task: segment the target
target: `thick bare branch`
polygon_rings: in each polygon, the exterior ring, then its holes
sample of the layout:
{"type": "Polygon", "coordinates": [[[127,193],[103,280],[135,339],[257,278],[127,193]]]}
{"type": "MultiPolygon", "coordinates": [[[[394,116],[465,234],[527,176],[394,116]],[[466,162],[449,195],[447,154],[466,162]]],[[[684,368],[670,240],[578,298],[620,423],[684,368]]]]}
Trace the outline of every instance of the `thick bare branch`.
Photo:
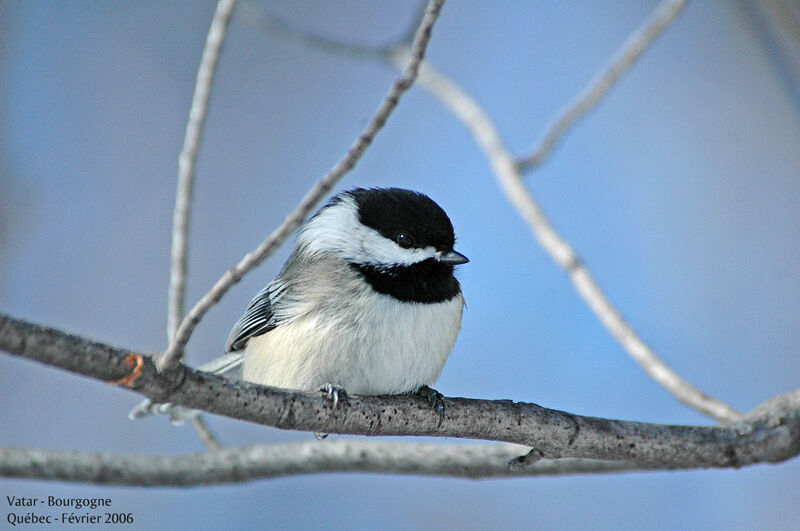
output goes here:
{"type": "Polygon", "coordinates": [[[642,26],[632,33],[612,57],[609,62],[587,85],[555,118],[547,128],[529,156],[519,159],[518,164],[521,171],[529,170],[539,165],[546,159],[563,136],[576,122],[587,114],[604,97],[617,81],[636,61],[652,42],[675,20],[686,4],[688,0],[664,0],[643,24],[642,26]]]}
{"type": "Polygon", "coordinates": [[[183,350],[192,332],[205,313],[218,302],[231,286],[240,280],[242,276],[258,265],[275,251],[278,247],[302,222],[319,202],[347,172],[351,170],[360,159],[397,105],[402,95],[411,87],[415,80],[434,26],[445,0],[430,0],[413,42],[408,63],[381,104],[377,112],[365,129],[346,154],[329,173],[314,185],[297,207],[271,235],[255,250],[247,255],[235,266],[227,271],[215,284],[194,306],[183,320],[169,347],[157,362],[160,370],[166,370],[178,364],[183,350]]]}
{"type": "Polygon", "coordinates": [[[423,435],[493,440],[525,445],[535,449],[535,457],[522,459],[522,469],[540,459],[583,458],[628,462],[642,468],[677,468],[739,467],[757,463],[782,461],[800,454],[800,390],[773,399],[739,422],[726,425],[703,427],[662,425],[588,417],[545,408],[535,404],[498,400],[493,401],[445,397],[445,419],[440,425],[437,413],[418,395],[379,397],[353,395],[335,408],[319,394],[292,392],[231,380],[190,369],[181,364],[165,373],[157,370],[151,358],[127,350],[98,343],[0,314],[0,349],[8,352],[131,389],[159,402],[169,401],[184,406],[283,429],[369,435],[423,435]]]}
{"type": "Polygon", "coordinates": [[[232,483],[287,476],[335,472],[427,475],[475,479],[511,477],[617,473],[637,469],[633,464],[586,459],[540,460],[524,468],[509,466],[509,462],[527,449],[523,446],[506,444],[478,444],[452,445],[345,440],[327,440],[233,448],[218,451],[180,455],[144,456],[37,449],[0,448],[0,476],[5,477],[151,487],[173,486],[178,487],[232,483]]]}
{"type": "Polygon", "coordinates": [[[224,42],[228,24],[236,4],[236,0],[220,0],[217,5],[206,40],[198,72],[182,149],[179,156],[179,165],[176,196],[173,218],[170,277],[168,294],[167,339],[172,340],[183,316],[187,270],[188,235],[196,159],[202,137],[204,123],[208,112],[208,104],[217,64],[221,49],[224,42]]]}

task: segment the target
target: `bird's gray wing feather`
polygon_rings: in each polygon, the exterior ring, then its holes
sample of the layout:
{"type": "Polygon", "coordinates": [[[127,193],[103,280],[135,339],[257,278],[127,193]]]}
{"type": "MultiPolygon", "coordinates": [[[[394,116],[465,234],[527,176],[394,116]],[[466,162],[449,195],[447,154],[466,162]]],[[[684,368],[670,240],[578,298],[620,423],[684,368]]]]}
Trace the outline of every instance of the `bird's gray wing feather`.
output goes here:
{"type": "MultiPolygon", "coordinates": [[[[279,323],[273,307],[285,293],[286,288],[302,269],[298,267],[298,255],[296,251],[290,257],[278,277],[256,294],[245,313],[234,326],[226,343],[226,355],[197,368],[203,371],[234,378],[240,378],[243,361],[243,349],[248,339],[265,333],[277,327],[279,323]]],[[[129,418],[133,420],[153,414],[169,414],[172,423],[179,424],[190,420],[202,412],[187,408],[169,403],[155,403],[145,400],[129,413],[129,418]]]]}
{"type": "Polygon", "coordinates": [[[250,338],[263,334],[277,327],[281,322],[280,313],[281,299],[293,288],[289,287],[299,283],[299,278],[307,274],[311,268],[309,263],[302,260],[300,250],[296,248],[287,260],[278,276],[271,282],[255,295],[245,313],[233,327],[226,344],[226,352],[235,352],[243,349],[250,338]]]}
{"type": "Polygon", "coordinates": [[[274,281],[260,291],[252,300],[246,312],[234,326],[226,343],[226,352],[233,352],[243,349],[248,339],[262,334],[271,330],[276,327],[271,298],[281,287],[274,281]]]}

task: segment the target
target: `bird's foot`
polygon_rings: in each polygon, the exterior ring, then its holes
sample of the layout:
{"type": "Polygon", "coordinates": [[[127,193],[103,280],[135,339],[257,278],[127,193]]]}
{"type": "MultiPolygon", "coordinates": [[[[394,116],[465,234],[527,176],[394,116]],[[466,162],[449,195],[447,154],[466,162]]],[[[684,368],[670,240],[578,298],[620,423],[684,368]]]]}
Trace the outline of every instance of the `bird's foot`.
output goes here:
{"type": "Polygon", "coordinates": [[[345,403],[347,396],[347,394],[344,388],[336,385],[332,383],[327,383],[320,391],[325,393],[325,398],[330,404],[333,409],[337,408],[340,402],[345,403]]]}
{"type": "MultiPolygon", "coordinates": [[[[347,398],[347,394],[344,388],[331,383],[327,383],[320,391],[325,393],[325,397],[333,409],[337,408],[340,402],[344,402],[347,398]]],[[[315,437],[319,440],[323,440],[328,437],[329,434],[320,432],[315,432],[315,437]]]]}
{"type": "Polygon", "coordinates": [[[425,399],[432,408],[438,413],[439,417],[438,428],[442,425],[444,418],[444,408],[443,395],[434,389],[426,385],[422,385],[415,393],[425,399]]]}

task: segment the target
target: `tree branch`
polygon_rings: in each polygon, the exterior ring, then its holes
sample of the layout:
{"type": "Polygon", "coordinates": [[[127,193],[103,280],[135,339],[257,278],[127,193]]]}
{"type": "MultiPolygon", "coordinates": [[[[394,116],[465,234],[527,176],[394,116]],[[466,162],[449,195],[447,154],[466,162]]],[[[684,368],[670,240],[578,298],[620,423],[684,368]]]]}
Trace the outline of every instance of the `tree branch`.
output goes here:
{"type": "Polygon", "coordinates": [[[298,227],[318,203],[346,173],[350,171],[360,159],[397,105],[401,97],[414,83],[435,23],[445,0],[430,0],[411,47],[409,62],[382,102],[376,114],[359,137],[351,147],[345,157],[340,160],[333,169],[312,187],[295,210],[284,221],[257,249],[247,255],[235,266],[227,271],[203,297],[193,307],[181,323],[170,345],[158,361],[159,370],[167,370],[179,364],[181,354],[192,332],[207,311],[220,300],[229,288],[276,250],[281,243],[298,227]]]}
{"type": "MultiPolygon", "coordinates": [[[[173,219],[170,274],[168,291],[167,314],[167,340],[171,342],[183,317],[188,266],[188,238],[196,159],[200,145],[216,68],[231,16],[236,5],[236,0],[219,0],[208,32],[199,67],[182,149],[179,158],[179,167],[173,219]]],[[[221,447],[213,434],[200,417],[195,417],[192,424],[201,440],[210,449],[217,449],[221,447]]]]}
{"type": "Polygon", "coordinates": [[[197,415],[192,417],[191,421],[192,425],[200,439],[202,443],[206,446],[208,450],[215,451],[222,450],[224,447],[219,441],[215,435],[206,424],[201,415],[197,415]]]}
{"type": "MultiPolygon", "coordinates": [[[[343,54],[357,58],[367,58],[374,59],[379,57],[383,52],[375,48],[354,43],[344,42],[334,39],[299,30],[281,19],[265,11],[258,5],[245,1],[241,5],[244,22],[278,36],[286,41],[321,49],[333,53],[343,54]]],[[[409,28],[409,38],[403,44],[409,46],[424,17],[425,9],[421,9],[421,14],[409,28]]],[[[424,2],[420,6],[427,6],[424,2]]]]}
{"type": "Polygon", "coordinates": [[[183,316],[187,267],[187,256],[189,224],[196,160],[202,137],[204,123],[207,115],[209,98],[219,56],[225,37],[229,21],[236,4],[236,0],[220,0],[217,5],[206,40],[198,72],[182,149],[180,154],[176,196],[173,218],[170,277],[168,293],[168,317],[167,330],[168,340],[172,340],[183,316]]]}
{"type": "Polygon", "coordinates": [[[159,402],[170,402],[230,417],[284,429],[369,435],[423,435],[493,440],[534,447],[532,454],[519,460],[523,468],[539,459],[584,458],[627,462],[642,468],[723,468],[786,460],[800,453],[800,390],[772,399],[739,422],[720,426],[673,426],[587,417],[521,402],[444,398],[445,417],[440,426],[438,416],[422,397],[414,395],[380,397],[352,395],[335,409],[319,394],[286,391],[232,380],[193,370],[180,364],[167,372],[158,372],[151,358],[0,314],[0,350],[128,388],[159,402]]]}
{"type": "Polygon", "coordinates": [[[278,477],[335,472],[427,475],[477,479],[511,477],[550,476],[573,474],[597,474],[616,473],[637,469],[633,464],[585,459],[541,460],[525,468],[509,466],[509,462],[526,449],[517,445],[497,444],[445,445],[426,443],[403,443],[380,441],[328,440],[231,448],[219,451],[179,455],[143,456],[36,449],[0,448],[0,476],[5,477],[151,487],[181,487],[241,482],[278,477]]]}
{"type": "Polygon", "coordinates": [[[595,107],[598,102],[605,96],[618,80],[636,61],[652,42],[675,20],[687,3],[687,0],[663,0],[641,27],[631,34],[612,57],[609,62],[586,86],[556,117],[547,128],[530,155],[518,160],[520,171],[530,170],[544,162],[565,133],[579,120],[595,107]]]}

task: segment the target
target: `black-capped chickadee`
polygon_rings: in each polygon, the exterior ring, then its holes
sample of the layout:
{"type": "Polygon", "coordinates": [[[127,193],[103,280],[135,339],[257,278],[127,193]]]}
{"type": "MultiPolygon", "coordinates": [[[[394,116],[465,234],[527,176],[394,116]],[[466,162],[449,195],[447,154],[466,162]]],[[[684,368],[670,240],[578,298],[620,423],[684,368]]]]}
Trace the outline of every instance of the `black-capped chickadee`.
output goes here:
{"type": "Polygon", "coordinates": [[[245,314],[235,325],[225,346],[228,352],[244,351],[243,380],[263,385],[309,391],[335,386],[350,393],[374,395],[408,393],[433,384],[440,374],[459,333],[464,301],[458,280],[454,277],[454,266],[469,261],[454,249],[454,230],[446,213],[425,194],[397,188],[358,189],[339,193],[300,228],[296,248],[277,277],[255,296],[245,314]]]}
{"type": "MultiPolygon", "coordinates": [[[[468,262],[468,258],[454,250],[454,231],[449,217],[434,201],[422,193],[396,188],[358,188],[337,194],[300,228],[296,246],[278,276],[255,296],[231,332],[225,350],[231,353],[199,368],[216,374],[229,374],[241,368],[243,380],[263,385],[314,392],[325,389],[336,404],[340,392],[371,395],[398,394],[420,391],[443,414],[440,395],[428,387],[436,381],[453,347],[460,329],[464,300],[458,280],[454,276],[454,266],[468,262]]],[[[170,413],[173,423],[183,422],[198,412],[166,404],[143,403],[129,414],[132,419],[156,412],[170,413]]]]}

